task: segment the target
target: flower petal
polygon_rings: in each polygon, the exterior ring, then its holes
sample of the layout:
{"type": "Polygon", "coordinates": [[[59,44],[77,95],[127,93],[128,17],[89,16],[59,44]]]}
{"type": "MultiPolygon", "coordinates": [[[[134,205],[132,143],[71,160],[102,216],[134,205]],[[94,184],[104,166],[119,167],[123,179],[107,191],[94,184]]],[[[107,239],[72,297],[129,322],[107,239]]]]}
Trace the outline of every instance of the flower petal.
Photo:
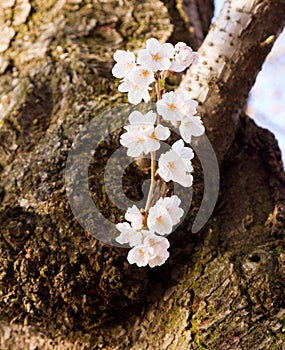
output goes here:
{"type": "Polygon", "coordinates": [[[148,264],[149,256],[148,248],[143,246],[134,246],[128,253],[127,260],[128,260],[130,264],[136,264],[140,267],[145,266],[148,264]]]}
{"type": "Polygon", "coordinates": [[[133,207],[128,208],[125,214],[125,219],[131,223],[132,228],[137,229],[141,229],[143,226],[143,217],[140,211],[136,205],[131,206],[133,207]]]}
{"type": "Polygon", "coordinates": [[[135,110],[136,111],[131,112],[128,118],[131,124],[140,124],[142,120],[143,116],[144,115],[140,112],[135,110]]]}
{"type": "Polygon", "coordinates": [[[171,134],[169,128],[161,125],[162,124],[160,124],[156,126],[155,131],[155,137],[156,135],[157,139],[162,140],[166,140],[170,135],[171,134]]]}
{"type": "Polygon", "coordinates": [[[150,208],[149,213],[147,220],[147,224],[150,229],[161,235],[167,234],[171,233],[172,229],[172,221],[165,207],[161,205],[154,205],[156,206],[150,208]]]}

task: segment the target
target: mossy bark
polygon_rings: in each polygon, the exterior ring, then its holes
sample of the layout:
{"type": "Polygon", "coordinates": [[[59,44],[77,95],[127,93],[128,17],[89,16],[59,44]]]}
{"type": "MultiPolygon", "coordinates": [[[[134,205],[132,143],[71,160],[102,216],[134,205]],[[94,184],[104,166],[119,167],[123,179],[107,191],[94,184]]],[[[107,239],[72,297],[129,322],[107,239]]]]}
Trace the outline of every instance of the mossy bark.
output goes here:
{"type": "MultiPolygon", "coordinates": [[[[1,146],[0,169],[1,173],[0,196],[2,202],[0,214],[0,349],[158,349],[282,349],[284,342],[284,281],[285,183],[278,146],[272,134],[258,127],[243,113],[232,84],[226,86],[223,79],[207,85],[210,91],[209,99],[201,109],[209,128],[206,132],[216,145],[221,167],[221,195],[214,214],[203,231],[194,235],[190,233],[191,222],[199,206],[202,189],[202,176],[199,164],[195,165],[194,199],[190,216],[171,237],[171,255],[166,264],[158,268],[137,268],[126,263],[126,250],[101,244],[83,230],[73,216],[66,197],[64,173],[67,156],[73,141],[83,126],[107,108],[124,101],[111,74],[113,52],[118,48],[136,49],[142,46],[147,38],[154,36],[163,41],[181,39],[187,33],[188,43],[199,45],[211,18],[212,1],[173,2],[163,1],[110,1],[100,2],[88,0],[6,1],[2,5],[1,25],[9,35],[0,41],[0,86],[1,146]],[[195,17],[193,27],[198,28],[199,36],[192,29],[187,10],[189,3],[201,11],[200,21],[195,17]],[[226,144],[217,144],[217,135],[221,135],[218,115],[229,137],[226,144]],[[225,103],[233,108],[224,109],[225,103]]],[[[92,176],[92,166],[100,174],[109,152],[91,164],[91,187],[99,188],[104,199],[100,176],[92,176]]],[[[279,2],[266,1],[267,10],[275,16],[279,2]]],[[[240,78],[244,74],[242,68],[232,65],[230,69],[240,78]]],[[[247,95],[249,84],[245,87],[239,84],[239,95],[247,95]]],[[[248,27],[246,32],[255,36],[254,28],[248,27]]],[[[271,28],[278,34],[282,24],[271,28]]],[[[112,148],[115,138],[106,147],[112,148]]],[[[249,81],[253,83],[256,71],[249,81]]],[[[110,216],[117,214],[110,210],[110,216]]]]}

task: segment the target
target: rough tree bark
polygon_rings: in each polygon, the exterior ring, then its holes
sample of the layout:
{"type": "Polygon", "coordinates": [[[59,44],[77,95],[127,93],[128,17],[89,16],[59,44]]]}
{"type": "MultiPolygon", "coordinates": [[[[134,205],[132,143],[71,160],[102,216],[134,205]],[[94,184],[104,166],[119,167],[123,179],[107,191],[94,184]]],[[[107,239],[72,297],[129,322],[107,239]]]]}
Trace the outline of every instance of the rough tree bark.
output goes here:
{"type": "MultiPolygon", "coordinates": [[[[282,349],[284,342],[284,269],[285,259],[283,241],[285,229],[285,177],[277,144],[271,132],[257,127],[243,112],[248,93],[273,43],[265,40],[272,35],[277,37],[285,23],[285,4],[283,0],[228,0],[220,16],[207,35],[213,8],[212,0],[167,1],[122,1],[60,0],[56,1],[2,0],[0,16],[0,84],[1,148],[0,169],[1,173],[0,250],[0,349],[128,349],[132,350],[155,349],[282,349]],[[202,189],[202,177],[199,165],[195,166],[195,197],[189,218],[171,237],[171,257],[163,267],[153,269],[130,266],[126,261],[126,250],[104,245],[84,232],[71,213],[65,193],[64,168],[70,146],[81,127],[106,108],[123,101],[111,73],[113,51],[120,48],[137,49],[151,35],[161,40],[185,40],[196,48],[201,45],[201,62],[188,72],[180,84],[189,89],[200,104],[200,110],[219,160],[221,175],[221,193],[215,212],[203,231],[193,236],[189,228],[199,206],[202,189]]],[[[100,173],[91,187],[100,185],[100,173]]]]}

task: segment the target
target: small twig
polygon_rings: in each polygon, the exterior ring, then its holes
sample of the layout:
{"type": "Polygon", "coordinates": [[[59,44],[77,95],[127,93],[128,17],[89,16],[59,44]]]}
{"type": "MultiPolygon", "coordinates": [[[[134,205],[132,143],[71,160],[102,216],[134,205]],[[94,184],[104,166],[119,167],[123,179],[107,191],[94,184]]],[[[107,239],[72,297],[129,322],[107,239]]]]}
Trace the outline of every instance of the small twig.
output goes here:
{"type": "MultiPolygon", "coordinates": [[[[155,152],[151,152],[151,182],[149,191],[147,201],[145,208],[146,220],[147,218],[148,212],[150,208],[156,183],[155,179],[156,157],[156,152],[154,151],[155,152]]],[[[163,90],[160,85],[160,74],[158,71],[155,75],[155,86],[157,101],[161,100],[161,94],[163,90]]],[[[160,116],[158,113],[157,118],[157,125],[160,124],[160,116]]]]}
{"type": "Polygon", "coordinates": [[[156,152],[154,151],[155,152],[151,152],[151,182],[149,191],[146,205],[145,209],[145,213],[148,214],[149,208],[150,208],[153,196],[154,189],[156,184],[155,177],[155,165],[156,161],[155,158],[156,152]]]}

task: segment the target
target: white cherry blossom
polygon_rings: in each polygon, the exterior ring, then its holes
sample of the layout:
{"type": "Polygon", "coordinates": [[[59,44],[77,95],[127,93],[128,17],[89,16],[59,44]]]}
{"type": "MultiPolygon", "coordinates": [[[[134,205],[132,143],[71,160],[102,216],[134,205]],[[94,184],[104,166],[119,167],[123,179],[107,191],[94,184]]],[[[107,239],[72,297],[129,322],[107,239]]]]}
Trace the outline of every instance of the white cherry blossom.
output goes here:
{"type": "Polygon", "coordinates": [[[179,97],[179,93],[176,93],[172,91],[162,95],[162,99],[158,101],[157,102],[157,111],[165,120],[174,121],[181,121],[184,115],[183,109],[182,108],[183,106],[179,97]]]}
{"type": "Polygon", "coordinates": [[[162,249],[163,250],[169,248],[170,245],[168,240],[164,237],[156,235],[153,231],[148,231],[148,233],[145,237],[143,244],[150,247],[152,249],[151,253],[154,255],[160,254],[162,249]]]}
{"type": "Polygon", "coordinates": [[[166,127],[159,125],[155,127],[154,125],[156,118],[156,114],[151,111],[144,115],[137,111],[135,111],[130,114],[129,119],[131,124],[125,127],[127,132],[121,135],[120,142],[122,145],[128,148],[127,154],[133,157],[137,157],[144,153],[144,155],[157,150],[160,148],[160,144],[159,140],[163,140],[167,139],[170,135],[170,130],[166,127]]]}
{"type": "Polygon", "coordinates": [[[146,41],[146,49],[143,49],[138,52],[138,58],[137,62],[143,66],[148,68],[154,71],[163,70],[168,70],[171,64],[170,60],[174,55],[174,48],[172,44],[168,43],[160,44],[157,39],[151,38],[146,41]]]}
{"type": "Polygon", "coordinates": [[[200,117],[198,116],[191,116],[189,117],[184,117],[181,122],[179,129],[181,135],[184,141],[190,143],[191,141],[192,136],[196,136],[196,137],[200,136],[205,133],[205,129],[203,123],[200,117]]]}
{"type": "Polygon", "coordinates": [[[150,99],[149,90],[148,86],[142,86],[127,79],[128,80],[124,80],[118,87],[119,92],[127,92],[128,94],[128,99],[131,104],[138,104],[143,100],[147,103],[150,99]]]}
{"type": "Polygon", "coordinates": [[[120,232],[120,236],[116,237],[116,241],[121,244],[129,244],[131,248],[137,245],[143,244],[143,243],[145,239],[151,232],[147,230],[143,230],[142,227],[140,229],[136,229],[131,225],[127,222],[123,222],[116,225],[117,230],[121,231],[120,232]]]}
{"type": "Polygon", "coordinates": [[[163,265],[168,258],[169,256],[169,252],[166,250],[165,250],[161,252],[161,254],[155,256],[150,258],[148,263],[151,268],[156,266],[160,266],[163,265]]]}
{"type": "Polygon", "coordinates": [[[160,146],[159,141],[156,139],[151,138],[153,127],[148,126],[142,134],[139,128],[127,132],[121,135],[120,142],[122,145],[128,148],[127,153],[128,156],[137,157],[144,153],[145,154],[158,150],[160,146]]]}
{"type": "Polygon", "coordinates": [[[143,244],[138,245],[132,248],[129,252],[127,258],[130,264],[137,264],[138,267],[146,266],[148,263],[150,267],[160,266],[166,261],[169,256],[169,252],[167,250],[169,247],[169,243],[166,238],[157,236],[153,232],[149,231],[144,240],[143,244]]]}
{"type": "Polygon", "coordinates": [[[139,267],[143,267],[147,265],[149,261],[151,256],[151,252],[149,248],[149,247],[142,245],[139,245],[135,246],[128,252],[127,259],[130,264],[134,264],[134,263],[139,267]]]}
{"type": "Polygon", "coordinates": [[[161,265],[165,263],[169,256],[169,252],[166,250],[168,249],[170,245],[168,240],[164,237],[159,236],[155,235],[149,235],[145,238],[144,243],[146,245],[153,249],[152,250],[148,263],[150,267],[160,266],[161,265]]]}
{"type": "Polygon", "coordinates": [[[155,81],[153,71],[144,67],[140,66],[137,66],[131,70],[127,76],[127,79],[132,82],[132,83],[140,86],[146,88],[148,88],[149,85],[155,81]]]}
{"type": "Polygon", "coordinates": [[[178,196],[174,195],[170,197],[160,198],[154,206],[150,208],[147,220],[147,224],[149,228],[155,232],[160,235],[165,235],[171,233],[174,225],[178,224],[183,214],[183,209],[179,207],[181,201],[178,196]]]}
{"type": "Polygon", "coordinates": [[[189,187],[192,185],[193,179],[192,175],[190,173],[192,169],[191,163],[189,159],[183,159],[173,148],[160,156],[158,164],[159,166],[157,172],[160,176],[162,178],[167,182],[171,180],[176,182],[180,184],[185,187],[189,187]]]}
{"type": "Polygon", "coordinates": [[[149,228],[150,229],[161,235],[169,234],[171,233],[173,224],[172,225],[172,220],[165,206],[164,205],[156,204],[156,205],[150,208],[147,220],[147,224],[149,228]]]}
{"type": "Polygon", "coordinates": [[[180,42],[175,45],[175,54],[173,60],[169,69],[175,72],[181,72],[191,65],[192,64],[197,64],[199,55],[195,52],[188,46],[184,43],[180,42]]]}
{"type": "Polygon", "coordinates": [[[116,224],[116,228],[120,231],[120,234],[117,238],[116,236],[116,241],[121,244],[130,244],[131,246],[137,244],[141,243],[141,233],[139,232],[135,229],[128,223],[126,222],[122,222],[124,223],[120,223],[116,224]]]}
{"type": "Polygon", "coordinates": [[[177,100],[179,101],[181,107],[180,107],[183,114],[183,116],[191,116],[196,114],[197,112],[198,102],[192,99],[191,100],[191,95],[187,90],[183,89],[180,90],[176,92],[177,96],[177,100]]]}
{"type": "Polygon", "coordinates": [[[117,50],[114,55],[114,59],[117,63],[114,66],[112,70],[112,74],[117,78],[123,78],[127,76],[130,71],[134,68],[136,64],[135,61],[135,56],[132,52],[128,51],[121,50],[117,50]]]}
{"type": "Polygon", "coordinates": [[[136,205],[134,205],[130,208],[128,208],[125,214],[125,219],[131,223],[132,228],[136,229],[137,230],[142,228],[143,226],[143,216],[142,214],[136,205]]]}
{"type": "Polygon", "coordinates": [[[172,225],[175,225],[179,223],[182,216],[184,212],[182,208],[179,207],[180,203],[181,205],[181,202],[180,198],[176,195],[172,195],[174,196],[168,197],[160,198],[155,205],[163,205],[166,209],[171,218],[172,222],[172,225]]]}
{"type": "Polygon", "coordinates": [[[194,157],[194,153],[192,149],[189,147],[184,147],[184,143],[182,139],[181,139],[177,141],[172,145],[172,148],[184,162],[187,168],[187,171],[190,172],[193,170],[191,159],[194,157]]]}
{"type": "Polygon", "coordinates": [[[165,120],[173,122],[177,122],[182,121],[183,118],[187,116],[191,116],[197,113],[197,109],[198,103],[189,97],[189,93],[185,90],[180,90],[176,92],[171,91],[162,95],[162,99],[156,102],[157,107],[157,111],[165,120]]]}

